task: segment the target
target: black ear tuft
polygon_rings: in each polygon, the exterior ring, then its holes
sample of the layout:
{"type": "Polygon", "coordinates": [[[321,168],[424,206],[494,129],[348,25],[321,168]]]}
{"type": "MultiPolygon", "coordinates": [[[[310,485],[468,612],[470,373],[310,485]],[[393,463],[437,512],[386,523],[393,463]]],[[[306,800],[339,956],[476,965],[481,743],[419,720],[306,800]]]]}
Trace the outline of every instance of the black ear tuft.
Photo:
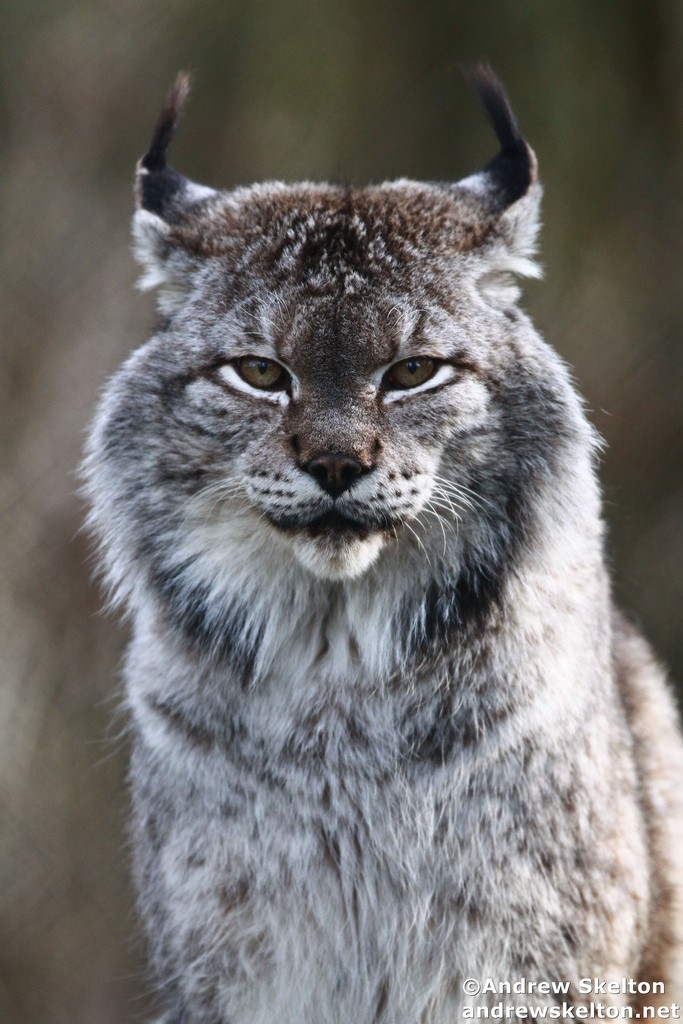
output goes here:
{"type": "Polygon", "coordinates": [[[481,99],[501,146],[503,151],[513,149],[522,140],[518,128],[516,120],[503,85],[489,64],[482,63],[473,69],[465,69],[464,74],[481,99]]]}
{"type": "Polygon", "coordinates": [[[183,193],[187,191],[188,181],[173,168],[167,167],[166,159],[172,138],[182,113],[189,93],[190,77],[186,72],[180,72],[164,103],[156,124],[147,152],[138,162],[136,171],[135,194],[137,207],[165,218],[171,216],[174,205],[183,193]]]}
{"type": "Polygon", "coordinates": [[[532,151],[521,135],[504,87],[499,79],[488,64],[481,64],[472,70],[465,70],[466,77],[481,99],[489,119],[501,146],[501,152],[482,169],[488,175],[496,192],[500,205],[504,208],[523,196],[536,178],[536,159],[532,151]]]}
{"type": "Polygon", "coordinates": [[[140,160],[140,166],[150,172],[160,172],[166,169],[166,157],[174,133],[181,116],[189,94],[190,84],[190,75],[185,72],[180,72],[177,76],[173,86],[165,100],[157,121],[148,151],[140,160]]]}

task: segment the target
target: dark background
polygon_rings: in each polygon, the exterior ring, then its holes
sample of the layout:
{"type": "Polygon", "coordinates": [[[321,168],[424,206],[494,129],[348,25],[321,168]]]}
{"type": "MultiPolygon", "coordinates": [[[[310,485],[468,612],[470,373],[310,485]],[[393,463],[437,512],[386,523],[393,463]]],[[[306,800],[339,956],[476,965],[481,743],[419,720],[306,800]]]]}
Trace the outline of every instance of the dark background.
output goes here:
{"type": "Polygon", "coordinates": [[[121,1024],[146,1018],[145,985],[127,874],[125,773],[126,743],[117,667],[126,630],[102,613],[85,537],[75,471],[97,391],[127,352],[145,338],[153,321],[153,300],[136,296],[129,238],[133,163],[144,150],[162,98],[178,68],[195,72],[194,96],[173,151],[174,165],[200,182],[223,187],[265,178],[332,178],[363,182],[402,176],[455,181],[486,161],[496,148],[481,111],[457,68],[487,57],[505,80],[525,134],[536,150],[545,187],[543,247],[546,281],[527,285],[525,301],[546,337],[572,364],[594,421],[608,443],[603,465],[610,554],[618,599],[646,632],[677,678],[683,679],[680,564],[683,545],[681,406],[683,293],[678,273],[683,262],[683,6],[679,0],[396,0],[325,0],[253,1],[0,0],[0,264],[0,995],[0,1022],[15,1024],[121,1024]]]}

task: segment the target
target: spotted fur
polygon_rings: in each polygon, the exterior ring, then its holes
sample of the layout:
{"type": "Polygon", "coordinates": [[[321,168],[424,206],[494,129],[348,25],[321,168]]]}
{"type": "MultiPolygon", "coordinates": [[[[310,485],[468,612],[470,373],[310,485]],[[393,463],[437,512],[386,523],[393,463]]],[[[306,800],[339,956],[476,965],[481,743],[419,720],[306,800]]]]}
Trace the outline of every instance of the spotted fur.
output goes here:
{"type": "Polygon", "coordinates": [[[127,607],[134,629],[125,672],[135,740],[131,773],[137,894],[170,1024],[455,1024],[473,1001],[461,989],[464,978],[555,980],[597,976],[665,981],[671,1000],[681,977],[681,744],[662,674],[635,633],[614,616],[605,566],[594,436],[564,365],[517,306],[514,275],[538,273],[533,260],[540,193],[534,155],[521,137],[498,79],[482,68],[475,79],[502,149],[479,173],[452,186],[398,180],[369,188],[271,183],[224,193],[193,184],[166,166],[166,152],[188,89],[181,79],[162,112],[149,152],[138,165],[135,234],[144,287],[159,288],[159,331],[131,356],[106,389],[93,429],[86,464],[92,516],[113,598],[127,607]],[[240,375],[240,358],[276,361],[289,376],[287,389],[258,391],[240,375]],[[432,359],[435,374],[416,388],[388,389],[390,367],[408,358],[432,359]],[[322,457],[343,458],[356,477],[337,495],[319,482],[322,457]]]}

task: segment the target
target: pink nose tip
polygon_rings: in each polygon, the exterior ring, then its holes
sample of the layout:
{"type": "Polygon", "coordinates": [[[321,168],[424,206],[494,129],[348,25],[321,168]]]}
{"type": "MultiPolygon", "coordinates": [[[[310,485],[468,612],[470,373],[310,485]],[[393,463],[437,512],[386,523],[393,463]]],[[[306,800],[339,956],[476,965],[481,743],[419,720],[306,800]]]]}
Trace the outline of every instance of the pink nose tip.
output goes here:
{"type": "Polygon", "coordinates": [[[355,479],[362,474],[365,470],[361,463],[351,456],[341,453],[326,452],[313,458],[303,466],[304,470],[312,475],[323,489],[335,499],[350,488],[355,479]]]}

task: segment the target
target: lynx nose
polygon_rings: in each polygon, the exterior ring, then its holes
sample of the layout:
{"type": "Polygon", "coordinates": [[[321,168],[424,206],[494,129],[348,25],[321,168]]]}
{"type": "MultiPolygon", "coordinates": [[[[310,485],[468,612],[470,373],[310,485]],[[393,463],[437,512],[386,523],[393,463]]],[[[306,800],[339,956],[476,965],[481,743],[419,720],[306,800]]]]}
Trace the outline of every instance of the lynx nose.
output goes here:
{"type": "Polygon", "coordinates": [[[313,458],[301,468],[314,477],[320,486],[335,499],[347,490],[358,476],[366,470],[360,462],[351,456],[341,453],[326,452],[313,458]]]}

